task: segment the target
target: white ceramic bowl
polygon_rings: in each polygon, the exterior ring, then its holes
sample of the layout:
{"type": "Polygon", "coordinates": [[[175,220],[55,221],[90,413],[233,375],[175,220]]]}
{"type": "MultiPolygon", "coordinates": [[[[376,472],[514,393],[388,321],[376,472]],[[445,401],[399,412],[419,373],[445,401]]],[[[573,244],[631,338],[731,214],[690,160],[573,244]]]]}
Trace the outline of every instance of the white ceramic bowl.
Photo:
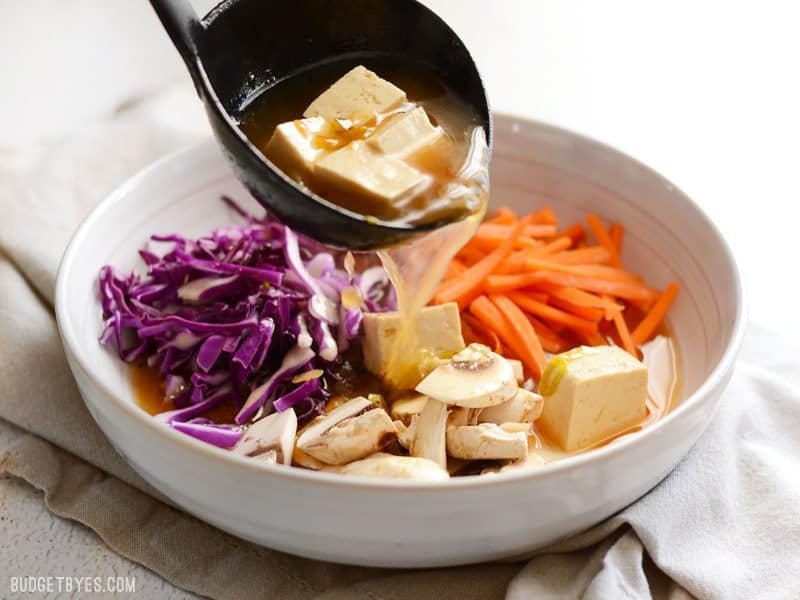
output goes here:
{"type": "Polygon", "coordinates": [[[534,469],[427,484],[352,478],[260,463],[220,450],[160,425],[135,405],[125,367],[96,341],[101,331],[101,311],[96,290],[96,274],[104,263],[130,270],[137,262],[136,252],[153,232],[204,233],[217,226],[238,220],[218,199],[222,193],[252,204],[211,142],[163,159],[126,182],[95,209],[75,235],[62,260],[56,291],[56,312],[68,360],[89,410],[116,449],[148,482],[188,512],[235,535],[283,551],[330,561],[389,567],[427,567],[462,564],[517,555],[589,527],[627,505],[656,485],[681,459],[708,425],[731,373],[743,331],[743,300],[739,275],[731,253],[715,227],[692,201],[658,174],[613,149],[568,132],[529,121],[498,116],[492,174],[493,201],[525,211],[550,203],[564,219],[580,218],[589,210],[626,225],[624,261],[658,287],[678,280],[683,288],[669,320],[678,341],[684,377],[682,403],[667,417],[641,433],[589,453],[534,469]]]}

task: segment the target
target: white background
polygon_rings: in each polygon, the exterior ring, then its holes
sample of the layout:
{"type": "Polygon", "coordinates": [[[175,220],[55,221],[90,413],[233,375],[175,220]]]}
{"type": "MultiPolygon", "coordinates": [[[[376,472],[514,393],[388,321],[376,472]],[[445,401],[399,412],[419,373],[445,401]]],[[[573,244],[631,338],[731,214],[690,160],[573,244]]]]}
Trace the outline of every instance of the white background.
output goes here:
{"type": "MultiPolygon", "coordinates": [[[[800,273],[797,266],[800,189],[800,10],[792,0],[729,1],[699,0],[648,1],[624,0],[427,0],[461,34],[480,66],[494,108],[547,121],[603,140],[649,164],[685,190],[712,216],[732,245],[745,275],[752,318],[790,337],[800,338],[800,273]]],[[[0,158],[33,141],[60,136],[88,121],[112,114],[122,103],[172,82],[189,79],[145,0],[0,0],[0,158]]],[[[50,517],[26,487],[0,481],[0,511],[17,524],[12,534],[27,540],[13,546],[21,568],[46,575],[52,568],[52,543],[75,544],[124,575],[132,566],[112,555],[81,529],[50,517]]],[[[170,588],[143,574],[141,581],[164,595],[170,588]]],[[[11,537],[0,540],[0,551],[11,549],[11,537]]],[[[194,0],[199,10],[214,2],[194,0]]]]}

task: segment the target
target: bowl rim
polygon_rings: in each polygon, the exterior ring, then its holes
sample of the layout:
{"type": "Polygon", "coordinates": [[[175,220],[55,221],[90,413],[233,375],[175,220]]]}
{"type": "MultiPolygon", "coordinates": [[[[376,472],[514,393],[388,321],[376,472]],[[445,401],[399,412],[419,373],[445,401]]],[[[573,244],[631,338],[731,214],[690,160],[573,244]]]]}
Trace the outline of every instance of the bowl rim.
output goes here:
{"type": "MultiPolygon", "coordinates": [[[[695,409],[714,388],[724,382],[733,367],[744,337],[746,323],[747,303],[741,272],[731,248],[715,224],[698,204],[677,186],[670,184],[702,221],[722,251],[731,271],[736,311],[730,339],[721,357],[703,383],[677,407],[662,418],[636,435],[626,436],[615,443],[534,468],[511,470],[485,477],[479,475],[451,478],[446,481],[427,482],[350,476],[271,464],[253,460],[203,442],[165,426],[131,402],[119,397],[91,367],[91,363],[82,353],[75,329],[69,318],[69,302],[68,286],[74,266],[75,256],[97,220],[125,200],[133,189],[168,166],[196,160],[212,151],[219,152],[212,138],[179,149],[158,159],[124,181],[91,210],[76,230],[66,248],[59,265],[55,289],[55,312],[58,329],[66,352],[94,385],[102,391],[105,401],[113,402],[130,418],[163,437],[167,443],[183,446],[187,451],[196,452],[199,459],[213,460],[223,466],[249,471],[258,476],[270,475],[300,484],[321,484],[367,491],[392,490],[438,492],[513,484],[525,480],[533,481],[578,470],[584,466],[632,450],[647,443],[648,439],[695,409]]],[[[524,124],[572,138],[606,152],[610,152],[663,180],[669,181],[653,169],[624,153],[604,143],[570,130],[521,116],[497,113],[495,123],[495,131],[510,130],[514,124],[524,124]]]]}

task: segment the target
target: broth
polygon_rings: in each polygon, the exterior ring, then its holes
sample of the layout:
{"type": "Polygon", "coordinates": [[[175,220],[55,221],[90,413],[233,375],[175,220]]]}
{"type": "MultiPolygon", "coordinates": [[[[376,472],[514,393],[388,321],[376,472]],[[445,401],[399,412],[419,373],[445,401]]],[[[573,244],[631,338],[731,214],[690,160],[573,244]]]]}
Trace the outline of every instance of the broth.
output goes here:
{"type": "Polygon", "coordinates": [[[479,209],[477,199],[465,188],[461,172],[470,155],[475,138],[474,131],[481,128],[479,118],[440,79],[429,66],[388,55],[366,54],[319,64],[275,84],[265,92],[256,95],[246,103],[241,112],[240,127],[254,145],[290,176],[318,195],[343,207],[384,222],[418,224],[460,220],[479,209]],[[299,117],[305,108],[334,82],[356,65],[362,65],[406,92],[409,102],[396,110],[346,129],[330,128],[313,138],[316,147],[333,151],[352,141],[364,139],[387,119],[406,111],[415,104],[424,108],[433,124],[441,127],[445,134],[430,147],[414,153],[405,162],[431,178],[433,183],[419,193],[405,196],[395,203],[377,201],[369,195],[343,191],[313,175],[299,175],[288,170],[278,157],[270,155],[267,148],[274,131],[279,124],[293,121],[298,128],[302,127],[299,117]]]}

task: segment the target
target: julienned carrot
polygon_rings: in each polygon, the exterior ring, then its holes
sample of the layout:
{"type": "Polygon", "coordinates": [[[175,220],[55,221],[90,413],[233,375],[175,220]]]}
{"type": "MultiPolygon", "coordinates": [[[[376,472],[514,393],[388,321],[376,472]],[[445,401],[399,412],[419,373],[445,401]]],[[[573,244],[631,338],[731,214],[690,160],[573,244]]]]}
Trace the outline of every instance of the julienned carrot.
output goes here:
{"type": "Polygon", "coordinates": [[[455,257],[448,266],[445,276],[445,281],[458,276],[467,270],[467,266],[462,262],[455,257]]]}
{"type": "Polygon", "coordinates": [[[436,295],[436,301],[440,303],[456,301],[462,309],[481,293],[486,278],[501,262],[507,258],[513,248],[517,238],[532,219],[530,215],[523,218],[514,225],[507,238],[493,251],[463,273],[460,278],[447,283],[436,295]]]}
{"type": "Polygon", "coordinates": [[[479,249],[474,247],[465,246],[465,247],[458,251],[457,257],[468,266],[470,266],[480,261],[485,257],[485,253],[479,249]]]}
{"type": "Polygon", "coordinates": [[[614,246],[617,256],[620,256],[622,252],[622,242],[624,234],[624,227],[619,223],[613,223],[609,229],[609,236],[614,246]]]}
{"type": "Polygon", "coordinates": [[[613,281],[552,271],[541,271],[536,273],[540,281],[552,283],[564,286],[578,288],[586,291],[610,295],[630,301],[637,301],[648,303],[655,301],[658,296],[657,292],[642,283],[627,281],[613,281]]]}
{"type": "Polygon", "coordinates": [[[601,219],[596,214],[587,214],[586,219],[592,232],[599,244],[606,248],[611,255],[611,264],[615,266],[620,266],[620,261],[615,249],[614,245],[601,219]]]}
{"type": "Polygon", "coordinates": [[[614,338],[630,353],[636,355],[638,346],[652,337],[678,293],[677,285],[671,284],[660,294],[645,284],[642,278],[624,269],[619,260],[625,228],[616,223],[607,228],[597,215],[587,215],[587,224],[598,244],[587,245],[585,227],[580,222],[559,231],[556,215],[547,207],[520,218],[507,207],[480,226],[478,232],[458,254],[435,296],[436,303],[456,301],[461,309],[464,335],[467,340],[483,342],[499,353],[522,360],[528,373],[538,378],[544,364],[544,351],[559,353],[577,344],[604,345],[610,343],[605,337],[612,329],[614,338]],[[635,307],[647,314],[632,332],[623,313],[625,307],[635,307]],[[610,322],[610,329],[600,327],[604,320],[610,322]]]}
{"type": "Polygon", "coordinates": [[[506,260],[495,269],[494,274],[502,274],[513,273],[519,271],[523,271],[527,269],[527,259],[530,257],[545,257],[549,259],[555,256],[560,252],[567,249],[571,244],[571,239],[564,237],[560,237],[544,245],[539,244],[537,247],[529,248],[513,252],[506,260]]]}
{"type": "MultiPolygon", "coordinates": [[[[550,238],[554,237],[556,233],[556,229],[555,225],[543,224],[530,224],[525,227],[522,233],[522,236],[534,238],[550,238]]],[[[513,224],[504,225],[498,224],[491,224],[483,223],[477,230],[476,235],[484,234],[490,237],[506,237],[510,232],[513,224]]]]}
{"type": "Polygon", "coordinates": [[[524,311],[539,317],[547,321],[561,324],[572,330],[581,331],[597,331],[597,324],[593,322],[575,316],[546,304],[538,302],[519,292],[512,292],[507,295],[515,304],[524,311]]]}
{"type": "Polygon", "coordinates": [[[496,352],[502,355],[504,350],[496,333],[491,329],[482,324],[477,318],[467,312],[461,315],[464,338],[468,343],[473,342],[483,343],[491,348],[496,352]]]}
{"type": "Polygon", "coordinates": [[[489,296],[490,301],[497,307],[504,317],[511,331],[511,335],[515,336],[520,346],[525,351],[520,358],[533,375],[536,380],[540,380],[546,361],[542,345],[532,325],[518,306],[507,297],[503,296],[489,296]]]}
{"type": "Polygon", "coordinates": [[[622,313],[619,312],[613,315],[613,320],[623,348],[630,354],[638,359],[637,351],[622,313]]]}
{"type": "Polygon", "coordinates": [[[551,256],[561,252],[572,246],[573,242],[568,236],[560,236],[547,244],[539,250],[535,251],[535,254],[540,254],[549,258],[551,256]]]}
{"type": "Polygon", "coordinates": [[[559,297],[554,296],[550,298],[549,303],[569,313],[581,318],[594,322],[598,322],[604,319],[606,313],[603,309],[595,307],[578,305],[559,297]]]}
{"type": "Polygon", "coordinates": [[[526,267],[530,269],[543,270],[550,270],[588,277],[592,277],[617,281],[632,281],[639,282],[641,281],[639,277],[624,270],[606,265],[596,264],[566,265],[550,260],[531,256],[526,261],[526,267]]]}
{"type": "Polygon", "coordinates": [[[502,275],[489,275],[484,289],[492,293],[502,293],[529,287],[538,283],[545,279],[545,272],[534,271],[525,273],[502,275]]]}
{"type": "Polygon", "coordinates": [[[607,249],[601,246],[590,246],[585,248],[570,250],[563,252],[549,258],[552,261],[567,265],[596,264],[606,264],[610,262],[611,256],[607,249]]]}
{"type": "Polygon", "coordinates": [[[469,311],[489,329],[494,331],[500,339],[518,358],[524,362],[523,357],[531,351],[524,348],[506,325],[504,316],[495,305],[485,295],[480,295],[472,301],[469,307],[469,311]]]}
{"type": "Polygon", "coordinates": [[[535,211],[531,214],[533,223],[538,224],[548,224],[557,226],[558,222],[557,216],[556,216],[554,211],[549,207],[545,207],[535,211]]]}
{"type": "Polygon", "coordinates": [[[593,332],[576,332],[577,337],[585,344],[591,346],[599,346],[608,345],[607,341],[599,331],[593,332]]]}
{"type": "Polygon", "coordinates": [[[518,220],[516,213],[507,207],[500,207],[492,218],[486,220],[484,223],[501,224],[512,224],[518,220]]]}
{"type": "Polygon", "coordinates": [[[542,321],[527,313],[527,318],[534,328],[541,342],[543,349],[547,352],[557,354],[569,349],[568,343],[560,336],[542,321]]]}
{"type": "Polygon", "coordinates": [[[568,237],[576,244],[581,241],[585,238],[586,234],[585,228],[579,223],[574,223],[556,235],[560,236],[564,236],[568,237]]]}
{"type": "Polygon", "coordinates": [[[667,312],[676,298],[680,289],[677,283],[672,282],[668,285],[658,298],[654,305],[645,317],[634,330],[632,334],[632,339],[635,344],[641,345],[651,337],[663,320],[667,312]]]}
{"type": "Polygon", "coordinates": [[[576,306],[596,308],[603,310],[605,314],[605,318],[611,320],[613,313],[621,311],[624,307],[608,299],[576,288],[563,286],[550,283],[543,282],[537,285],[553,298],[557,298],[576,306]]]}
{"type": "MultiPolygon", "coordinates": [[[[508,234],[501,231],[491,230],[487,230],[481,231],[479,230],[468,243],[469,247],[476,247],[486,251],[490,251],[497,247],[507,238],[508,234]]],[[[514,246],[517,248],[526,249],[535,248],[541,245],[536,239],[525,235],[519,235],[514,246]]]]}

